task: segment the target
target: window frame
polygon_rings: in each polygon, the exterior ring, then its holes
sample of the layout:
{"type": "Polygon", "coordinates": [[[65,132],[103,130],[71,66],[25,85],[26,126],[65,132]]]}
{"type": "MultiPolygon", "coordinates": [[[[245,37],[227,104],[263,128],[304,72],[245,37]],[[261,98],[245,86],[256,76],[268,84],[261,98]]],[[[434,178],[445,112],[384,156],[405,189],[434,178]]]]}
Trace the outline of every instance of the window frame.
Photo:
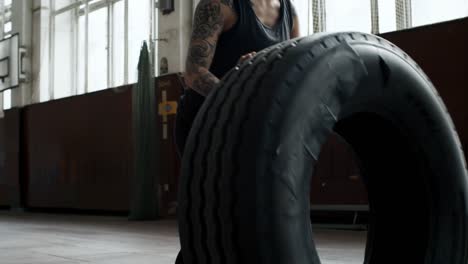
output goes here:
{"type": "MultiPolygon", "coordinates": [[[[326,23],[327,17],[326,11],[327,5],[328,0],[308,0],[310,8],[309,13],[308,21],[313,21],[307,25],[300,25],[303,26],[309,27],[307,31],[309,34],[323,32],[327,31],[327,27],[326,23]]],[[[398,9],[398,3],[404,7],[403,12],[400,16],[398,10],[397,10],[395,17],[397,30],[401,30],[412,27],[411,19],[412,15],[411,10],[411,0],[395,0],[395,8],[398,9]]],[[[376,34],[381,33],[380,28],[379,5],[378,0],[370,0],[370,11],[372,23],[371,32],[369,33],[376,34]]]]}
{"type": "MultiPolygon", "coordinates": [[[[9,5],[5,5],[5,0],[0,0],[0,39],[3,39],[8,37],[12,35],[12,27],[9,31],[5,31],[5,24],[10,23],[12,23],[12,1],[9,5]]],[[[0,94],[0,117],[3,117],[4,110],[6,110],[11,109],[12,105],[12,100],[11,89],[3,91],[0,94]]]]}
{"type": "MultiPolygon", "coordinates": [[[[78,94],[80,82],[80,78],[83,78],[84,86],[84,93],[89,93],[89,71],[88,67],[89,63],[89,14],[103,8],[107,8],[107,41],[106,45],[107,67],[106,79],[107,87],[103,87],[103,89],[111,88],[116,86],[116,82],[114,77],[114,51],[114,29],[115,21],[113,9],[115,4],[122,1],[124,2],[124,47],[123,62],[125,66],[123,68],[124,73],[123,84],[129,84],[129,71],[128,67],[129,57],[129,18],[129,0],[98,0],[96,3],[91,0],[74,0],[76,1],[55,11],[55,0],[50,0],[51,13],[49,19],[49,63],[50,67],[49,76],[49,100],[55,99],[54,93],[55,89],[54,76],[56,73],[54,53],[55,31],[55,17],[66,12],[75,12],[74,17],[76,21],[72,24],[73,28],[73,44],[71,48],[73,64],[73,68],[70,86],[71,84],[70,96],[78,94]],[[84,34],[85,38],[84,45],[84,65],[78,65],[79,49],[79,34],[80,34],[78,22],[81,16],[85,16],[85,21],[84,34]],[[79,67],[84,67],[84,77],[79,76],[79,67]]],[[[157,52],[156,43],[158,31],[157,27],[158,23],[157,19],[158,15],[158,2],[155,0],[145,0],[150,2],[150,16],[148,38],[150,40],[149,46],[153,55],[153,59],[154,75],[157,76],[157,52]]]]}

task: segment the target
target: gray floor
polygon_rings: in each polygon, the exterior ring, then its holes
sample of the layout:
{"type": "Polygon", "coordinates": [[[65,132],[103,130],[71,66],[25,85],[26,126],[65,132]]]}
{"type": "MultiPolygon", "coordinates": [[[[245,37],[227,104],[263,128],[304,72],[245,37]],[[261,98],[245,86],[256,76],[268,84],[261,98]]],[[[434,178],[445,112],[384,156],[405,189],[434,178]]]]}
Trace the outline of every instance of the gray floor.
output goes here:
{"type": "MultiPolygon", "coordinates": [[[[175,256],[179,248],[176,225],[175,221],[147,222],[129,222],[123,217],[108,217],[15,213],[7,211],[0,211],[0,264],[70,264],[81,263],[104,264],[144,264],[148,263],[169,264],[174,263],[175,256]]],[[[318,250],[324,264],[353,264],[362,263],[366,232],[338,231],[321,229],[315,231],[318,250]]]]}

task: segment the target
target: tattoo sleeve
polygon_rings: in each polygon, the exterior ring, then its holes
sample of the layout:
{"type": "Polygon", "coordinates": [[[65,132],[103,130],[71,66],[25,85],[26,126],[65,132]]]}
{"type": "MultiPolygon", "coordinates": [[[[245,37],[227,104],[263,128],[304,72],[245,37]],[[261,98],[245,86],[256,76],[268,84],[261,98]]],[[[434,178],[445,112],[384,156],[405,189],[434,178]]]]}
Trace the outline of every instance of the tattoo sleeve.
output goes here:
{"type": "Polygon", "coordinates": [[[221,9],[222,4],[233,0],[201,0],[196,10],[194,19],[193,30],[190,43],[186,65],[186,72],[189,86],[202,95],[206,96],[214,89],[219,82],[219,79],[209,72],[209,68],[212,62],[219,36],[222,32],[224,23],[224,18],[221,9]]]}

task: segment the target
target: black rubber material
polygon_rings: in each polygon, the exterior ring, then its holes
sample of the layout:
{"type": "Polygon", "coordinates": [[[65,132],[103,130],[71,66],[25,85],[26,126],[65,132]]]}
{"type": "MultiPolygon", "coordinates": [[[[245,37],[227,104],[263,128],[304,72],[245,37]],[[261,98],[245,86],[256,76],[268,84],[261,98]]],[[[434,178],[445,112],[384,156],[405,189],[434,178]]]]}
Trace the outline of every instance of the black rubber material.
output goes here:
{"type": "Polygon", "coordinates": [[[314,244],[309,217],[309,192],[310,178],[322,145],[333,130],[352,146],[359,160],[363,178],[369,193],[371,222],[369,228],[365,263],[417,263],[458,264],[467,263],[467,170],[460,143],[453,124],[446,109],[433,86],[418,66],[407,55],[392,44],[376,36],[358,33],[336,33],[319,35],[288,41],[258,53],[256,57],[228,73],[220,87],[210,94],[197,116],[185,149],[179,195],[179,225],[184,263],[193,264],[263,264],[320,263],[314,244]]]}

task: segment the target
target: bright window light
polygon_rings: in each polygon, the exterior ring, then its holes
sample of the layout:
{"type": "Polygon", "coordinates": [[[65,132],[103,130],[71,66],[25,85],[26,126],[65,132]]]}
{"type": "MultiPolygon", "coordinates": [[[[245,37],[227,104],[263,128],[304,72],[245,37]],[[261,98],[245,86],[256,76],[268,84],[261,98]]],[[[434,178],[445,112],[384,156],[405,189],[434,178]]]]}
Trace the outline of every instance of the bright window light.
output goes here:
{"type": "Polygon", "coordinates": [[[394,1],[384,0],[380,0],[378,1],[379,9],[379,25],[380,33],[391,32],[389,31],[394,31],[397,29],[396,16],[396,2],[394,1]]]}
{"type": "Polygon", "coordinates": [[[306,36],[312,33],[312,26],[310,29],[309,26],[310,22],[312,21],[312,17],[308,17],[311,9],[311,4],[312,4],[310,0],[294,0],[293,3],[295,6],[297,13],[299,21],[300,29],[301,36],[306,36]]]}
{"type": "Polygon", "coordinates": [[[4,24],[4,32],[11,32],[12,30],[12,22],[8,22],[4,24]]]}
{"type": "Polygon", "coordinates": [[[130,0],[129,3],[129,35],[128,50],[129,62],[128,66],[129,78],[129,83],[133,83],[137,82],[137,73],[138,75],[137,67],[139,56],[143,41],[148,41],[149,34],[150,28],[150,2],[147,0],[130,0]]]}
{"type": "Polygon", "coordinates": [[[371,17],[371,5],[370,0],[355,0],[351,1],[337,0],[327,0],[326,3],[326,23],[326,27],[327,31],[350,31],[350,30],[370,33],[372,28],[371,17]]]}
{"type": "Polygon", "coordinates": [[[72,89],[74,69],[73,65],[74,61],[73,57],[74,47],[72,25],[74,16],[72,11],[68,11],[55,16],[55,22],[54,26],[55,30],[54,47],[54,86],[54,99],[66,97],[72,95],[72,89]]]}
{"type": "Polygon", "coordinates": [[[94,11],[89,14],[89,24],[88,33],[89,31],[88,44],[88,93],[108,88],[107,77],[107,12],[108,14],[107,8],[101,8],[95,11],[94,11]]]}
{"type": "Polygon", "coordinates": [[[77,77],[78,83],[77,90],[77,94],[84,94],[85,92],[85,32],[86,34],[85,16],[83,15],[79,17],[78,22],[78,50],[77,63],[78,67],[77,72],[77,77]]]}
{"type": "Polygon", "coordinates": [[[468,0],[443,0],[445,1],[437,0],[412,0],[412,14],[413,26],[420,26],[435,23],[456,19],[468,16],[468,0]]]}
{"type": "Polygon", "coordinates": [[[3,109],[10,109],[11,107],[11,90],[7,90],[3,92],[3,109]]]}
{"type": "Polygon", "coordinates": [[[124,1],[120,1],[114,4],[113,13],[114,18],[113,25],[113,84],[111,84],[115,87],[120,86],[124,84],[124,71],[125,67],[124,62],[125,58],[125,31],[124,8],[124,1]]]}
{"type": "Polygon", "coordinates": [[[68,6],[75,3],[76,2],[78,1],[76,0],[52,0],[56,2],[54,3],[55,7],[55,10],[58,10],[68,6]]]}

